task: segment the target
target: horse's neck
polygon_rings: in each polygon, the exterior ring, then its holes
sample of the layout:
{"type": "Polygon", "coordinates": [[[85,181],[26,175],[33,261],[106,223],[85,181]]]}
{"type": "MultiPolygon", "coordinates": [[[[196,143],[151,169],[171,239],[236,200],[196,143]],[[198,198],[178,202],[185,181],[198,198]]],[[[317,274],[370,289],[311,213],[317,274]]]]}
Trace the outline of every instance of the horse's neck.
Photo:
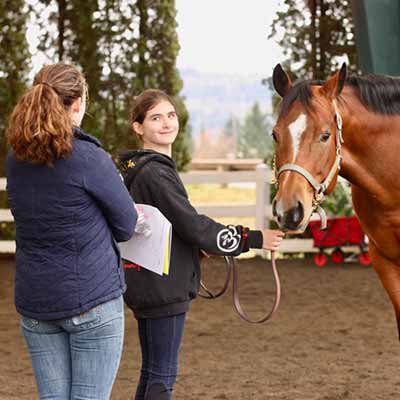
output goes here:
{"type": "Polygon", "coordinates": [[[350,183],[359,187],[374,196],[381,195],[389,185],[400,191],[400,182],[398,178],[400,147],[400,116],[388,116],[372,113],[356,102],[352,108],[349,104],[347,109],[342,109],[344,143],[342,148],[343,154],[343,161],[341,175],[347,179],[350,183]]]}

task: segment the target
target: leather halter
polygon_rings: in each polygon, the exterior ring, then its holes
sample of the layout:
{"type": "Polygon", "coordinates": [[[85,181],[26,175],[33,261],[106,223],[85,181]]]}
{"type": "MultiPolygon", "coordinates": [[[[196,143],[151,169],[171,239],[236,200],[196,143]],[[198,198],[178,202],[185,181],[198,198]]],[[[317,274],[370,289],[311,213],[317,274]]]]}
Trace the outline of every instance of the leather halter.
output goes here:
{"type": "Polygon", "coordinates": [[[333,100],[333,105],[335,110],[336,130],[336,155],[335,160],[328,174],[322,183],[319,183],[305,168],[293,163],[284,164],[277,172],[274,166],[275,178],[275,183],[278,183],[279,177],[283,172],[288,171],[296,172],[303,176],[310,184],[314,188],[313,205],[313,211],[315,211],[319,214],[321,221],[321,229],[326,229],[327,223],[326,213],[320,205],[324,199],[326,191],[334,178],[339,173],[342,158],[341,151],[341,146],[344,141],[342,134],[342,119],[339,113],[335,100],[333,100]]]}

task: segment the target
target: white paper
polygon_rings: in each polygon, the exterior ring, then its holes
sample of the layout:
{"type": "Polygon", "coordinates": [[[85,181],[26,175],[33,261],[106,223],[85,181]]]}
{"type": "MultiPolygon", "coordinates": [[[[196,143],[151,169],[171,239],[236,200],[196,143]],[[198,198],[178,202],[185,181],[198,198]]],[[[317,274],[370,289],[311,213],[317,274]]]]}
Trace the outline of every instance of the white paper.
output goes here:
{"type": "Polygon", "coordinates": [[[168,254],[170,254],[170,250],[172,234],[172,228],[171,224],[157,208],[143,204],[136,204],[136,206],[142,209],[145,218],[151,228],[151,233],[148,237],[141,233],[134,233],[131,239],[125,242],[119,243],[122,258],[163,276],[165,250],[168,244],[169,250],[168,254]]]}

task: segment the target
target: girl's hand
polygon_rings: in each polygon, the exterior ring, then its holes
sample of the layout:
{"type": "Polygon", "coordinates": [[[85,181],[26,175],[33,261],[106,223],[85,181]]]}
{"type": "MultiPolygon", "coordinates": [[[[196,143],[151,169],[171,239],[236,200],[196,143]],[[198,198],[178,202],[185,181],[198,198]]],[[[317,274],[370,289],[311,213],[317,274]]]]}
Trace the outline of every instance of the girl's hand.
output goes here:
{"type": "Polygon", "coordinates": [[[262,231],[263,239],[263,249],[274,251],[277,251],[280,245],[285,234],[285,233],[279,230],[274,230],[266,229],[262,231]]]}

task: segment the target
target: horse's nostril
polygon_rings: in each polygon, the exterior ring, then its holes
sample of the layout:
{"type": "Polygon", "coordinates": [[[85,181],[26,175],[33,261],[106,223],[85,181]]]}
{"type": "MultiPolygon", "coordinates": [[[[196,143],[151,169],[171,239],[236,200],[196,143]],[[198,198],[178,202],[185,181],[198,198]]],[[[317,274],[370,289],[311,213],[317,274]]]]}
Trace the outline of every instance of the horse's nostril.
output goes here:
{"type": "Polygon", "coordinates": [[[292,222],[297,225],[303,220],[304,214],[304,209],[302,203],[299,201],[296,207],[292,209],[292,222]]]}
{"type": "MultiPolygon", "coordinates": [[[[272,205],[272,212],[274,217],[277,217],[276,205],[276,201],[274,198],[272,205]]],[[[279,218],[278,219],[279,221],[279,218]]]]}
{"type": "MultiPolygon", "coordinates": [[[[287,211],[284,215],[284,223],[283,225],[287,228],[291,230],[294,230],[298,228],[304,217],[304,208],[301,202],[298,202],[296,206],[287,211]]],[[[278,220],[279,222],[279,218],[278,216],[278,220]]]]}
{"type": "Polygon", "coordinates": [[[299,219],[299,223],[303,220],[304,216],[304,209],[303,205],[299,200],[298,203],[298,209],[299,219]]]}

